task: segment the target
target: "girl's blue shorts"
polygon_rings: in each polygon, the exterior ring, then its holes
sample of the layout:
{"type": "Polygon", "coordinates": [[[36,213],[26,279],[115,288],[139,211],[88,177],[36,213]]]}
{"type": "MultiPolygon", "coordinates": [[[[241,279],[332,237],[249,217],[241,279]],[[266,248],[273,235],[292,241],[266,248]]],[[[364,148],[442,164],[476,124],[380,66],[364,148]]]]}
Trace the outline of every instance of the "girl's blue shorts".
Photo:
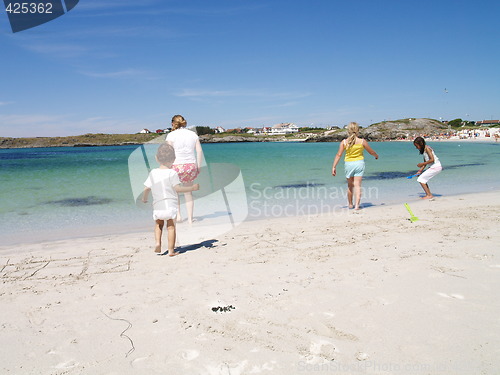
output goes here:
{"type": "Polygon", "coordinates": [[[357,177],[363,176],[365,168],[365,161],[363,160],[359,160],[355,161],[351,161],[345,162],[345,172],[346,178],[357,177]]]}

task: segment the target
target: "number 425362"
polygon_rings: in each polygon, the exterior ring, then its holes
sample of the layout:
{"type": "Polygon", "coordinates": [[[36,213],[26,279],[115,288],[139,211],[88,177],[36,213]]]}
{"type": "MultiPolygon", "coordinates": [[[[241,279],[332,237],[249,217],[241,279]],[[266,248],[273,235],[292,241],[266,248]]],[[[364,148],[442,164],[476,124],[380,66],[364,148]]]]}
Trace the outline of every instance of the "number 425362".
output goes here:
{"type": "Polygon", "coordinates": [[[51,14],[53,5],[52,3],[26,3],[9,3],[6,8],[6,13],[21,14],[28,14],[26,13],[35,14],[51,14]]]}

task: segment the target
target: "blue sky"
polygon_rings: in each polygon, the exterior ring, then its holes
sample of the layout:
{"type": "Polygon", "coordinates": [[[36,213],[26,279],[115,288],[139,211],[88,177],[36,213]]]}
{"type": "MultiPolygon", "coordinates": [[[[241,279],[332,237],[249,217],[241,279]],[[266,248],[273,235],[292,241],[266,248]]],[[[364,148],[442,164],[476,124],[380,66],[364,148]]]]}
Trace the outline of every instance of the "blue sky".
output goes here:
{"type": "Polygon", "coordinates": [[[342,125],[355,120],[364,126],[383,120],[413,117],[481,119],[500,119],[500,44],[500,1],[424,0],[362,0],[352,1],[322,0],[171,0],[81,0],[72,11],[53,21],[19,33],[12,33],[4,9],[0,14],[0,136],[16,137],[73,135],[89,133],[134,133],[144,128],[154,129],[168,127],[170,118],[176,114],[183,114],[191,125],[234,127],[256,127],[290,121],[300,126],[342,125]]]}

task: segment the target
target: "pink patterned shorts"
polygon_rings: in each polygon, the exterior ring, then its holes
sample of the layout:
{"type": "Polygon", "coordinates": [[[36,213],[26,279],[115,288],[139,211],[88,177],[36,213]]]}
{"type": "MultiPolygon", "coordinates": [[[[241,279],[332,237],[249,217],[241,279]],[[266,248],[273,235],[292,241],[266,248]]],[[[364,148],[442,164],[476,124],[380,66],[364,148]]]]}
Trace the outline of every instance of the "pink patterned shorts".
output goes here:
{"type": "Polygon", "coordinates": [[[173,164],[172,169],[176,171],[178,175],[181,182],[182,183],[190,183],[194,181],[198,175],[198,169],[196,165],[197,164],[191,163],[189,164],[173,164]]]}

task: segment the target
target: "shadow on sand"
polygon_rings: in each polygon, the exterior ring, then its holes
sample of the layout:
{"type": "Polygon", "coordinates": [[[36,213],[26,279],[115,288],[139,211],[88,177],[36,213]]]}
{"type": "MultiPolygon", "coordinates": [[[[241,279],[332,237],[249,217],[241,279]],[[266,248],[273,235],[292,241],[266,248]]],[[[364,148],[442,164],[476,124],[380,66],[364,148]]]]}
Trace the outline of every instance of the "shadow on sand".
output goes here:
{"type": "Polygon", "coordinates": [[[179,247],[175,250],[182,254],[191,251],[197,250],[203,248],[213,248],[218,240],[214,239],[210,239],[212,240],[206,240],[196,244],[187,245],[179,247]]]}

